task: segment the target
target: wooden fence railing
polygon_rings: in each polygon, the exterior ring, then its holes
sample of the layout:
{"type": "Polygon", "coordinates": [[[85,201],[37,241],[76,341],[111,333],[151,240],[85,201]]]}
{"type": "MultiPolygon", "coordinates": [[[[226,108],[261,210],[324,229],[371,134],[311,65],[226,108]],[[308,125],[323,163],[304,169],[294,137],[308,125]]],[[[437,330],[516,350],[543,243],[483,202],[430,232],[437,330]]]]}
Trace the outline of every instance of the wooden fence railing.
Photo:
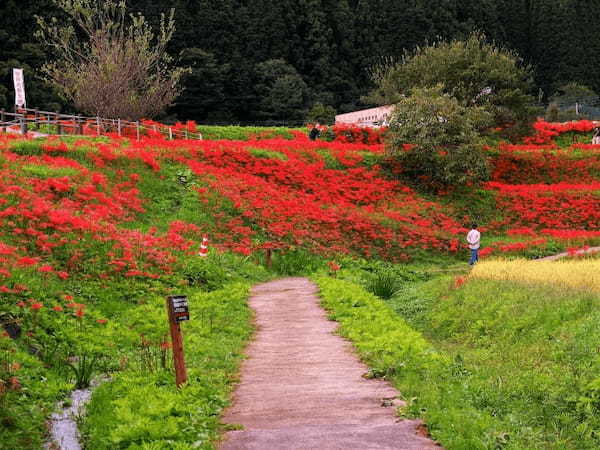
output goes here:
{"type": "Polygon", "coordinates": [[[9,131],[25,135],[32,129],[41,134],[56,135],[103,135],[109,133],[115,133],[119,136],[134,138],[138,140],[143,136],[159,133],[169,139],[190,139],[201,140],[203,134],[160,124],[145,124],[139,121],[128,121],[120,119],[111,119],[63,114],[56,112],[43,111],[36,109],[20,109],[15,112],[8,112],[1,108],[0,113],[0,132],[9,131]]]}

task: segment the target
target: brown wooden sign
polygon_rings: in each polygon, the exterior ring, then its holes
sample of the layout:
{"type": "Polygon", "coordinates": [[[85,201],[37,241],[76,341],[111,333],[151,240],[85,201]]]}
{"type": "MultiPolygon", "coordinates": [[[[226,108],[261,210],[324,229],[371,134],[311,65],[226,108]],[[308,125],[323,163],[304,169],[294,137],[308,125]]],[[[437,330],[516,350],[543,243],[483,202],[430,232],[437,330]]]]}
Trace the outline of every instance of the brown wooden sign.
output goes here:
{"type": "Polygon", "coordinates": [[[167,301],[168,318],[170,326],[176,381],[178,388],[187,381],[187,376],[184,357],[183,340],[180,325],[181,321],[189,320],[189,308],[186,296],[168,296],[167,301]]]}

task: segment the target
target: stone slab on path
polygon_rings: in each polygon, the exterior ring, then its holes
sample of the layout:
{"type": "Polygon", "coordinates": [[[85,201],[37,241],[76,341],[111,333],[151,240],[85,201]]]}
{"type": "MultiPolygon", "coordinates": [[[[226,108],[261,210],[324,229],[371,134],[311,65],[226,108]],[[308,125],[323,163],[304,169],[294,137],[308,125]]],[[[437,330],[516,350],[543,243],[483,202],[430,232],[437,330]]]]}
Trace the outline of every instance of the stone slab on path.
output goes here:
{"type": "Polygon", "coordinates": [[[255,314],[257,333],[247,349],[247,358],[242,365],[240,382],[234,394],[232,406],[225,411],[223,421],[228,424],[243,426],[243,430],[227,432],[220,448],[224,450],[262,450],[317,449],[321,450],[416,449],[440,449],[438,445],[416,432],[421,421],[399,420],[395,414],[399,393],[388,382],[363,378],[369,368],[360,362],[351,344],[335,334],[337,323],[328,320],[325,311],[319,306],[318,287],[305,278],[287,278],[255,286],[249,303],[255,314]]]}

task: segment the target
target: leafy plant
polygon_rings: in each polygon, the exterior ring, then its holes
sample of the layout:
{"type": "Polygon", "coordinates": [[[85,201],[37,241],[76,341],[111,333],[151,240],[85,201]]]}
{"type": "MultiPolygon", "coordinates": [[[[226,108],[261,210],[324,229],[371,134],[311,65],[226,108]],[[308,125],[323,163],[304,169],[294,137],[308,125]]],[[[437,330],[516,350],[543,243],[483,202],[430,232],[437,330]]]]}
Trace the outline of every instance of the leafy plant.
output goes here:
{"type": "Polygon", "coordinates": [[[391,270],[378,270],[367,279],[365,284],[367,289],[374,294],[383,299],[389,299],[395,295],[400,289],[401,285],[396,273],[391,270]]]}
{"type": "Polygon", "coordinates": [[[102,359],[101,355],[97,354],[93,354],[83,353],[84,354],[74,356],[69,358],[65,361],[66,366],[72,370],[75,381],[75,389],[81,389],[89,387],[92,379],[93,375],[99,371],[101,365],[102,359]]]}
{"type": "Polygon", "coordinates": [[[402,98],[396,104],[390,125],[388,142],[385,149],[399,167],[402,175],[412,183],[427,189],[437,190],[476,184],[487,179],[489,175],[487,160],[482,150],[482,143],[476,129],[482,127],[489,115],[483,108],[462,106],[456,99],[443,92],[441,85],[433,88],[413,89],[410,96],[402,98]]]}
{"type": "Polygon", "coordinates": [[[295,249],[286,251],[276,252],[273,258],[272,269],[279,274],[288,276],[308,274],[315,272],[316,270],[324,265],[323,259],[302,249],[295,249]]]}
{"type": "Polygon", "coordinates": [[[403,57],[398,61],[380,65],[374,68],[373,77],[377,87],[370,97],[380,104],[393,104],[401,101],[404,95],[413,95],[418,89],[431,89],[441,85],[442,92],[457,100],[462,107],[481,109],[491,115],[496,126],[519,125],[521,133],[531,131],[531,123],[535,118],[535,113],[531,106],[533,99],[529,94],[532,82],[532,68],[521,64],[521,60],[514,52],[500,48],[489,42],[483,34],[476,32],[466,38],[449,41],[440,40],[430,45],[406,51],[403,57]]]}

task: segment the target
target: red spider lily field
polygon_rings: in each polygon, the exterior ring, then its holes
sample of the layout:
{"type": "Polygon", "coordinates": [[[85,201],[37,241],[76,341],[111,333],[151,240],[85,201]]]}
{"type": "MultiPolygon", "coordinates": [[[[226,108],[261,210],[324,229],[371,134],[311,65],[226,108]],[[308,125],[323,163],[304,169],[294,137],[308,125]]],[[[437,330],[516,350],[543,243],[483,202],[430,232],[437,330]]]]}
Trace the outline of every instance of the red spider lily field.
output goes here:
{"type": "MultiPolygon", "coordinates": [[[[306,132],[258,133],[241,140],[168,140],[156,133],[136,139],[116,136],[78,136],[29,139],[0,133],[0,323],[0,441],[5,449],[40,448],[48,437],[47,421],[57,403],[66,399],[73,388],[87,388],[92,380],[100,380],[81,426],[83,444],[90,449],[212,448],[222,431],[218,416],[227,403],[244,345],[252,332],[251,315],[245,303],[250,285],[281,275],[318,273],[369,285],[392,273],[395,279],[427,283],[432,265],[462,270],[467,250],[464,237],[472,221],[479,222],[483,236],[481,256],[536,257],[600,244],[600,146],[588,145],[592,123],[584,121],[565,124],[536,123],[535,134],[520,144],[495,142],[487,147],[492,180],[477,188],[465,187],[439,195],[423,194],[392,176],[383,141],[385,132],[337,126],[323,134],[328,140],[309,141],[306,132]],[[164,298],[174,294],[188,295],[194,318],[184,327],[189,375],[186,389],[174,388],[164,298]],[[209,257],[197,255],[203,236],[209,238],[209,257]]],[[[420,395],[429,412],[420,411],[415,398],[404,414],[425,417],[432,435],[449,448],[488,448],[502,437],[503,422],[474,401],[464,411],[486,411],[476,429],[490,438],[478,447],[468,436],[448,437],[453,425],[431,406],[440,394],[418,391],[416,372],[400,384],[407,391],[420,395]]],[[[443,285],[450,297],[481,282],[458,277],[443,285]]],[[[443,357],[431,363],[431,371],[462,370],[461,361],[452,364],[443,357]]],[[[543,443],[528,435],[518,442],[543,443]]],[[[418,317],[410,325],[419,329],[418,317]]]]}

